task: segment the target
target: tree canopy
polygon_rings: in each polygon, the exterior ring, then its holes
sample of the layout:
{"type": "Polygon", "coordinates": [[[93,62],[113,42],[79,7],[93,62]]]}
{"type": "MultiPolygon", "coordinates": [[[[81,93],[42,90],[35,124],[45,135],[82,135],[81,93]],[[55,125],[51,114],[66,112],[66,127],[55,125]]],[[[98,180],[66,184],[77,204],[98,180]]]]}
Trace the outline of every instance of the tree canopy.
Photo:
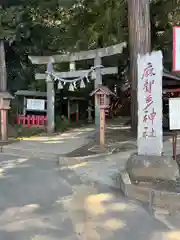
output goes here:
{"type": "MultiPolygon", "coordinates": [[[[10,90],[14,91],[19,88],[39,87],[35,81],[33,75],[33,68],[28,59],[28,54],[40,55],[51,54],[57,52],[62,52],[86,49],[92,49],[98,47],[102,47],[124,41],[128,41],[128,19],[127,4],[126,0],[76,0],[32,0],[28,1],[22,0],[5,0],[1,2],[0,13],[0,39],[5,40],[6,52],[6,58],[8,69],[8,85],[10,90]]],[[[172,26],[176,25],[180,25],[180,0],[168,1],[170,0],[153,0],[151,3],[151,23],[152,49],[162,49],[164,56],[164,63],[167,68],[171,69],[172,61],[172,26]]],[[[128,50],[124,58],[126,62],[128,58],[128,50]]]]}

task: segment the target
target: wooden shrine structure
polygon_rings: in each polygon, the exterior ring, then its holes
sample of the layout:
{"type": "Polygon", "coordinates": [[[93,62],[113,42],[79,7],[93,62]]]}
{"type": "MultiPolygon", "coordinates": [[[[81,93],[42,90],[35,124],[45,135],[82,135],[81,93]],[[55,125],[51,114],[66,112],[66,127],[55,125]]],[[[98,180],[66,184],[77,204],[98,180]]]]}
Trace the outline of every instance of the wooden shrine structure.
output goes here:
{"type": "Polygon", "coordinates": [[[29,127],[37,128],[41,127],[45,128],[47,124],[47,106],[46,102],[47,100],[47,96],[46,92],[35,91],[25,90],[19,90],[15,93],[16,99],[17,107],[16,121],[18,125],[22,125],[25,129],[25,127],[31,128],[29,127]]]}
{"type": "Polygon", "coordinates": [[[90,96],[95,96],[95,101],[97,106],[98,105],[100,109],[100,136],[99,134],[100,142],[100,146],[103,147],[105,143],[105,113],[108,108],[109,110],[110,104],[110,98],[111,96],[115,96],[115,92],[114,94],[108,87],[102,85],[98,85],[98,86],[95,90],[90,93],[90,96]]]}
{"type": "MultiPolygon", "coordinates": [[[[68,62],[70,71],[64,72],[53,72],[58,76],[62,78],[74,78],[83,76],[90,71],[88,70],[76,70],[76,62],[84,60],[92,59],[94,60],[95,74],[96,75],[95,80],[94,88],[98,87],[99,84],[102,84],[102,75],[109,75],[118,73],[118,67],[112,67],[104,68],[102,65],[102,58],[114,55],[121,54],[123,50],[127,45],[125,42],[119,44],[103,48],[93,50],[70,53],[63,55],[58,54],[50,56],[29,56],[29,58],[33,64],[38,65],[48,65],[50,61],[52,64],[57,63],[68,62]]],[[[38,80],[46,80],[47,84],[47,105],[48,127],[48,133],[50,134],[54,132],[54,118],[55,120],[54,111],[54,100],[55,102],[54,93],[54,83],[52,78],[47,77],[46,73],[42,74],[38,73],[34,76],[38,80]]],[[[95,104],[95,122],[98,130],[99,130],[100,120],[99,122],[100,111],[99,106],[95,104]]]]}
{"type": "Polygon", "coordinates": [[[87,99],[85,99],[81,97],[64,97],[63,100],[67,101],[67,109],[68,123],[70,124],[71,122],[73,117],[75,117],[75,120],[78,121],[80,120],[80,108],[81,102],[85,101],[87,99]]]}
{"type": "MultiPolygon", "coordinates": [[[[35,91],[25,90],[19,90],[15,92],[15,95],[17,99],[18,103],[18,111],[19,113],[24,115],[28,114],[29,111],[37,112],[38,111],[46,113],[47,111],[46,104],[46,100],[47,96],[46,92],[35,91]],[[30,106],[33,104],[28,104],[29,101],[29,103],[33,102],[30,100],[38,100],[42,101],[42,105],[44,105],[44,107],[35,106],[36,105],[36,101],[34,105],[34,106],[30,106]]],[[[38,102],[37,103],[38,105],[38,102]]]]}

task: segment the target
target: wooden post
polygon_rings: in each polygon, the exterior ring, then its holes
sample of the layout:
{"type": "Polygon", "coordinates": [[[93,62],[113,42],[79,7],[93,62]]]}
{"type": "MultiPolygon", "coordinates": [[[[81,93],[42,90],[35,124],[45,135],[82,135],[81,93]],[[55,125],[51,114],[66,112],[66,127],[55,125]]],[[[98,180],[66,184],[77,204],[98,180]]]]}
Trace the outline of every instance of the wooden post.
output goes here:
{"type": "Polygon", "coordinates": [[[178,132],[174,131],[172,133],[172,145],[173,155],[173,159],[176,160],[177,154],[177,133],[178,132]]]}
{"type": "Polygon", "coordinates": [[[105,143],[105,109],[101,108],[100,111],[100,146],[103,147],[105,143]]]}
{"type": "Polygon", "coordinates": [[[50,76],[48,75],[46,79],[47,87],[47,110],[48,124],[47,128],[48,134],[50,134],[54,133],[55,124],[54,115],[54,106],[55,102],[54,97],[55,99],[54,94],[54,83],[50,76]]]}
{"type": "MultiPolygon", "coordinates": [[[[5,56],[4,41],[2,40],[0,40],[0,91],[2,92],[6,92],[7,90],[7,78],[6,67],[5,56]]],[[[8,136],[7,135],[7,110],[1,110],[1,136],[2,140],[7,140],[8,136]]]]}
{"type": "Polygon", "coordinates": [[[151,40],[150,19],[150,11],[149,9],[150,1],[144,0],[128,0],[128,5],[129,33],[129,37],[130,59],[130,74],[129,78],[131,82],[131,122],[132,128],[136,133],[137,129],[137,110],[138,112],[137,105],[137,77],[138,79],[137,72],[137,59],[138,53],[141,54],[145,54],[150,52],[151,50],[151,40]]]}
{"type": "MultiPolygon", "coordinates": [[[[95,123],[96,131],[99,132],[100,130],[100,107],[95,97],[95,123]]],[[[94,86],[95,90],[97,88],[99,84],[102,84],[102,79],[101,70],[102,69],[98,68],[94,71],[96,71],[96,77],[94,86]]],[[[94,66],[97,67],[95,66],[100,66],[101,64],[101,58],[97,55],[95,59],[94,60],[94,66]]]]}

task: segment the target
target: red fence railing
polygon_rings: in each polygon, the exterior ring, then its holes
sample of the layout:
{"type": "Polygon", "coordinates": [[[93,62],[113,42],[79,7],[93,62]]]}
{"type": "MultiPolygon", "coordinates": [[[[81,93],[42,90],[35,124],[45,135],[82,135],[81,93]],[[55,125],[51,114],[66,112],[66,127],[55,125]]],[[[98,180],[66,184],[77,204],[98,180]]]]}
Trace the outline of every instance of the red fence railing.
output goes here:
{"type": "Polygon", "coordinates": [[[26,115],[28,116],[23,115],[19,115],[18,117],[17,115],[17,124],[19,125],[23,125],[23,127],[29,127],[27,128],[34,127],[45,127],[47,124],[47,116],[42,116],[26,115]]]}

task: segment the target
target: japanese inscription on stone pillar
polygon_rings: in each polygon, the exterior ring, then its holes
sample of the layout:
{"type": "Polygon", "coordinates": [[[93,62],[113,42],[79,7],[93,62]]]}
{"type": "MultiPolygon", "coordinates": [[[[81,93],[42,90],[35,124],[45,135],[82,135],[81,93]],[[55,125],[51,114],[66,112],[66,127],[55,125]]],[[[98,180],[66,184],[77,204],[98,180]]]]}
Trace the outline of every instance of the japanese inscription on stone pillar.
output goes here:
{"type": "Polygon", "coordinates": [[[151,54],[147,54],[143,56],[138,56],[138,155],[155,155],[160,156],[162,153],[163,144],[162,143],[162,75],[163,69],[162,58],[162,54],[161,51],[153,52],[151,54]]]}

